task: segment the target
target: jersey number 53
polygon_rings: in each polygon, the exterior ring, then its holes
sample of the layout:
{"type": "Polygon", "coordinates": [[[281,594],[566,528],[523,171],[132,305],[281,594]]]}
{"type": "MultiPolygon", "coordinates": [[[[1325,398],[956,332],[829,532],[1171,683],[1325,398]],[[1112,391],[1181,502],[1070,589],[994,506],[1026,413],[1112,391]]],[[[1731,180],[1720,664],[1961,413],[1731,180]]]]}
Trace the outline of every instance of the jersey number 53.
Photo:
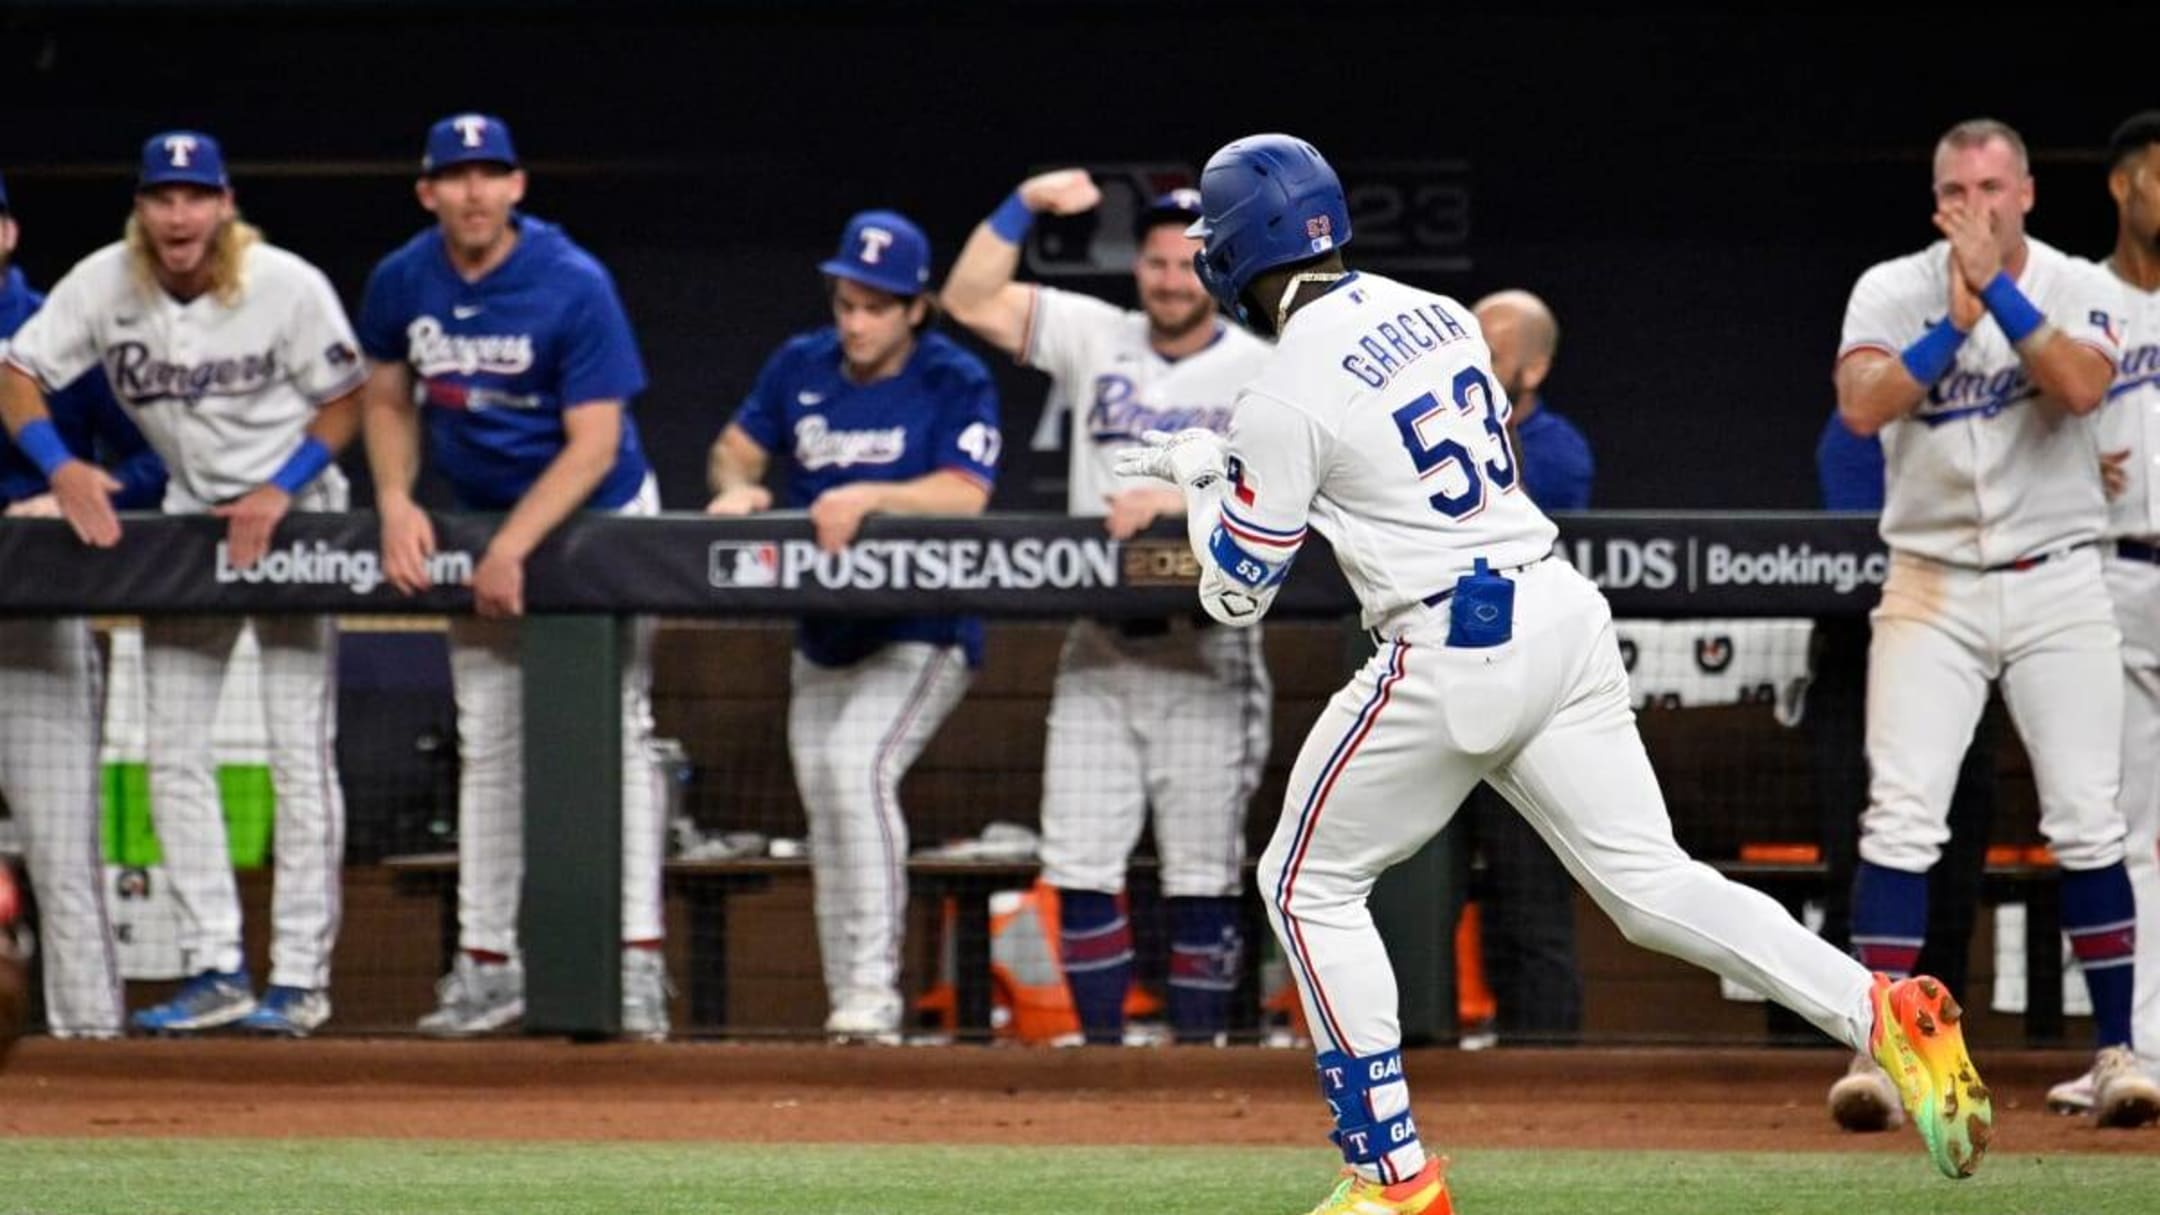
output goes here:
{"type": "Polygon", "coordinates": [[[1493,387],[1484,372],[1475,366],[1462,369],[1452,381],[1452,406],[1443,403],[1432,393],[1423,394],[1393,411],[1392,416],[1421,481],[1435,479],[1439,489],[1427,498],[1434,508],[1455,521],[1466,518],[1484,508],[1487,481],[1503,493],[1516,486],[1517,473],[1504,422],[1493,387]],[[1428,428],[1440,430],[1448,419],[1450,409],[1462,416],[1481,410],[1491,457],[1480,462],[1463,442],[1446,436],[1429,443],[1424,432],[1428,428]],[[1450,467],[1456,470],[1453,475],[1442,475],[1450,467]]]}

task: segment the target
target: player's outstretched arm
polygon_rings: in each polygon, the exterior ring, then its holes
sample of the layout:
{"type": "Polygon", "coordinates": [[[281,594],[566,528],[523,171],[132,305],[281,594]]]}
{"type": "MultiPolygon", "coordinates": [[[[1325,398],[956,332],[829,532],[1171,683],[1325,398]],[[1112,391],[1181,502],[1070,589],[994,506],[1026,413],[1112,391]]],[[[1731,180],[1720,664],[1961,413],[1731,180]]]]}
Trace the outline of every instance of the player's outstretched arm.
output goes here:
{"type": "Polygon", "coordinates": [[[769,464],[769,453],[738,424],[731,422],[711,447],[708,462],[709,485],[714,494],[706,509],[707,514],[740,516],[771,508],[772,496],[762,483],[769,464]]]}
{"type": "Polygon", "coordinates": [[[362,390],[362,430],[381,524],[381,548],[385,578],[402,594],[416,594],[433,586],[428,564],[437,547],[431,519],[415,502],[411,493],[419,469],[421,444],[419,412],[413,401],[413,379],[410,367],[402,362],[372,362],[362,390]]]}
{"type": "Polygon", "coordinates": [[[1225,498],[1237,492],[1222,438],[1211,431],[1195,428],[1170,435],[1151,431],[1144,437],[1147,444],[1118,452],[1116,468],[1121,476],[1152,476],[1176,485],[1183,494],[1189,543],[1201,569],[1198,592],[1202,607],[1215,621],[1235,628],[1257,624],[1270,606],[1302,541],[1304,526],[1287,529],[1264,527],[1234,514],[1225,498]]]}
{"type": "Polygon", "coordinates": [[[1038,175],[1022,183],[990,216],[977,225],[949,273],[939,301],[943,309],[985,341],[1014,357],[1022,354],[1035,287],[1015,281],[1021,247],[1037,214],[1070,215],[1091,209],[1100,202],[1100,192],[1084,169],[1065,169],[1038,175]]]}
{"type": "Polygon", "coordinates": [[[579,403],[563,410],[566,444],[520,499],[490,541],[473,576],[475,608],[483,616],[501,618],[523,615],[523,562],[548,534],[589,499],[618,458],[625,407],[621,400],[596,400],[579,403]]]}
{"type": "Polygon", "coordinates": [[[110,496],[121,487],[120,482],[104,470],[77,458],[69,451],[53,425],[38,381],[12,364],[0,370],[0,417],[14,441],[44,472],[60,510],[81,542],[97,547],[110,547],[119,540],[120,526],[110,496]]]}

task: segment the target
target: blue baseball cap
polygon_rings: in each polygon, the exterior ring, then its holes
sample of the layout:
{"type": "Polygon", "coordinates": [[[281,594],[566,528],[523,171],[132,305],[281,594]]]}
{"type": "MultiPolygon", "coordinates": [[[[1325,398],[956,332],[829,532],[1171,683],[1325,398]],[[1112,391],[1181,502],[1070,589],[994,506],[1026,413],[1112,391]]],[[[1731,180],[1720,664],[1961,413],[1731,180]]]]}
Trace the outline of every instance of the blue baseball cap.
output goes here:
{"type": "Polygon", "coordinates": [[[477,113],[461,113],[440,120],[431,127],[427,139],[422,165],[423,174],[432,175],[455,165],[474,162],[496,163],[515,169],[519,164],[508,126],[498,117],[477,113]]]}
{"type": "Polygon", "coordinates": [[[859,213],[849,220],[835,256],[819,264],[819,269],[828,275],[853,281],[894,295],[912,297],[923,293],[929,287],[931,254],[928,238],[912,221],[895,211],[874,210],[859,213]]]}
{"type": "Polygon", "coordinates": [[[186,183],[222,190],[229,187],[222,150],[215,137],[196,131],[176,130],[153,135],[143,145],[137,192],[172,183],[186,183]]]}
{"type": "Polygon", "coordinates": [[[1140,211],[1134,221],[1134,237],[1137,244],[1143,242],[1154,227],[1174,222],[1184,228],[1201,219],[1204,213],[1202,197],[1198,188],[1182,187],[1159,194],[1140,211]]]}

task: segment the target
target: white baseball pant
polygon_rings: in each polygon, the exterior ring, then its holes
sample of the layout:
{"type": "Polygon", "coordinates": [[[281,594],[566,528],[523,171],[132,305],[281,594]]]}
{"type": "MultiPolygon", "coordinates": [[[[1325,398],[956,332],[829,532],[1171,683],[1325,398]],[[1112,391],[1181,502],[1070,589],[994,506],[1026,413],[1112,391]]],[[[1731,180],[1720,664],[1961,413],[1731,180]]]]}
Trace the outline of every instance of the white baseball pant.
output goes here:
{"type": "Polygon", "coordinates": [[[790,753],[809,828],[816,922],[824,978],[833,1006],[897,995],[901,945],[906,921],[908,828],[897,794],[901,778],[959,702],[972,678],[961,647],[898,641],[847,667],[824,667],[794,653],[788,733],[790,753]]]}
{"type": "Polygon", "coordinates": [[[1498,652],[1447,648],[1445,609],[1431,611],[1382,648],[1325,707],[1300,751],[1287,787],[1284,811],[1259,866],[1260,892],[1292,967],[1318,1047],[1364,1056],[1399,1046],[1398,987],[1366,902],[1375,879],[1442,830],[1473,785],[1484,779],[1512,803],[1631,942],[1687,960],[1775,999],[1847,1046],[1862,1050],[1872,1025],[1868,972],[1795,921],[1777,902],[1690,859],[1676,843],[1662,794],[1634,723],[1629,686],[1604,599],[1590,582],[1560,560],[1547,560],[1518,574],[1513,640],[1498,652]]]}
{"type": "MultiPolygon", "coordinates": [[[[523,871],[524,792],[522,671],[518,659],[519,623],[459,615],[450,619],[451,666],[460,750],[459,815],[459,916],[461,949],[516,957],[523,871]]],[[[622,939],[626,942],[659,941],[665,936],[662,878],[667,826],[663,776],[652,751],[651,664],[654,621],[640,617],[621,620],[622,876],[622,939]]],[[[658,512],[657,486],[649,479],[638,496],[619,513],[648,516],[658,512]]]]}
{"type": "Polygon", "coordinates": [[[2106,563],[2106,576],[2123,640],[2123,682],[2124,692],[2120,804],[2127,833],[2126,868],[2133,890],[2137,911],[2132,1030],[2134,1048],[2149,1067],[2160,1068],[2160,565],[2110,557],[2106,563]]]}
{"type": "Polygon", "coordinates": [[[30,878],[38,906],[48,1029],[60,1037],[110,1037],[121,1033],[125,1000],[105,901],[101,853],[100,746],[103,707],[99,664],[91,631],[83,617],[0,620],[0,784],[23,835],[30,878]]]}
{"type": "Polygon", "coordinates": [[[1044,880],[1057,888],[1117,894],[1124,889],[1128,862],[1152,807],[1163,895],[1170,898],[1235,896],[1241,885],[1246,811],[1268,753],[1272,693],[1258,629],[1198,628],[1177,617],[1166,634],[1141,638],[1120,637],[1114,626],[1086,619],[1074,623],[1062,648],[1048,721],[1042,814],[1044,880]]]}
{"type": "Polygon", "coordinates": [[[273,925],[270,983],[312,990],[326,988],[340,919],[345,810],[335,762],[336,634],[331,618],[316,615],[146,617],[143,626],[151,812],[179,917],[179,942],[186,971],[236,971],[242,966],[241,915],[216,777],[212,730],[225,670],[243,627],[253,627],[260,652],[260,686],[275,804],[273,925]]]}
{"type": "Polygon", "coordinates": [[[1990,683],[1997,681],[2033,765],[2042,832],[2065,870],[2094,870],[2124,860],[2124,824],[2117,804],[2123,740],[2121,641],[2098,552],[2090,548],[2058,556],[2025,570],[1987,573],[1895,552],[1879,606],[1872,613],[1866,733],[1872,784],[1858,848],[1862,860],[1907,873],[1929,872],[1949,837],[1948,810],[1960,763],[1986,702],[1990,683]]]}

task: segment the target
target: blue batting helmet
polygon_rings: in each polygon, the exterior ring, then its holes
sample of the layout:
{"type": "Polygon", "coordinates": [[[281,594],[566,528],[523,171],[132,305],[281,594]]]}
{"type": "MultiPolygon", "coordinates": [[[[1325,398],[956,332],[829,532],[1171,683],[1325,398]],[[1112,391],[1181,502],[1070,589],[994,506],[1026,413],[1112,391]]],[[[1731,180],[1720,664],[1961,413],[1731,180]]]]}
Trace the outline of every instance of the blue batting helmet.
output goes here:
{"type": "Polygon", "coordinates": [[[1239,297],[1253,279],[1268,269],[1309,259],[1350,242],[1351,228],[1346,198],[1336,173],[1312,145],[1293,136],[1263,133],[1231,142],[1212,155],[1201,175],[1202,216],[1186,233],[1205,242],[1194,258],[1197,274],[1212,296],[1241,321],[1246,314],[1239,297]]]}

